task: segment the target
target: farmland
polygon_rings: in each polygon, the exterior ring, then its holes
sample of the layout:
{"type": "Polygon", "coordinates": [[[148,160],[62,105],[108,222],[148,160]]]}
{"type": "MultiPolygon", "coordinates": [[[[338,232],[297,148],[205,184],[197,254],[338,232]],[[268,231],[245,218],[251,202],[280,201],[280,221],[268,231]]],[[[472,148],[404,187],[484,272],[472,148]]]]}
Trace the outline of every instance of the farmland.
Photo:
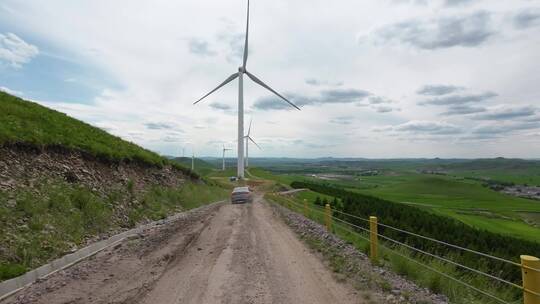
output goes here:
{"type": "Polygon", "coordinates": [[[273,179],[283,184],[306,180],[332,184],[348,190],[418,207],[433,213],[448,216],[476,228],[529,240],[540,242],[540,201],[516,197],[486,187],[484,180],[497,180],[519,184],[526,181],[533,186],[537,184],[538,161],[495,159],[490,161],[485,160],[471,161],[444,160],[434,161],[427,160],[393,161],[350,161],[348,166],[344,161],[324,162],[319,165],[315,162],[281,165],[277,163],[271,164],[265,163],[266,170],[252,169],[252,173],[260,177],[273,179]],[[349,174],[348,178],[320,178],[322,172],[326,173],[349,174]],[[378,175],[362,175],[361,172],[377,170],[378,175]]]}

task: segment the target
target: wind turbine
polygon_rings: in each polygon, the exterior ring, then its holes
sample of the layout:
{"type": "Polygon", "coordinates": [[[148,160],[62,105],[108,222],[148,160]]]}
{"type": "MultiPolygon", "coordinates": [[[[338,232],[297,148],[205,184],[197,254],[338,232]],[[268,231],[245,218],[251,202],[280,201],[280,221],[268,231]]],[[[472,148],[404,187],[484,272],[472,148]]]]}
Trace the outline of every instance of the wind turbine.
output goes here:
{"type": "Polygon", "coordinates": [[[254,75],[247,71],[248,47],[249,19],[249,0],[248,0],[245,42],[242,66],[239,67],[237,72],[231,75],[215,88],[198,100],[193,103],[196,104],[228,83],[238,78],[238,86],[239,90],[238,101],[238,145],[237,174],[238,178],[244,178],[244,118],[243,89],[243,75],[245,74],[254,82],[273,93],[293,107],[299,110],[301,109],[286,98],[281,95],[254,75]]]}
{"type": "Polygon", "coordinates": [[[252,119],[251,118],[250,122],[247,135],[244,136],[245,140],[246,149],[245,166],[247,169],[249,166],[249,141],[250,141],[254,144],[261,150],[263,149],[254,141],[250,135],[251,127],[252,123],[252,119]]]}
{"type": "Polygon", "coordinates": [[[225,171],[225,152],[229,150],[233,150],[231,149],[225,148],[225,147],[223,144],[222,154],[223,152],[222,156],[223,154],[222,159],[222,170],[225,171]]]}

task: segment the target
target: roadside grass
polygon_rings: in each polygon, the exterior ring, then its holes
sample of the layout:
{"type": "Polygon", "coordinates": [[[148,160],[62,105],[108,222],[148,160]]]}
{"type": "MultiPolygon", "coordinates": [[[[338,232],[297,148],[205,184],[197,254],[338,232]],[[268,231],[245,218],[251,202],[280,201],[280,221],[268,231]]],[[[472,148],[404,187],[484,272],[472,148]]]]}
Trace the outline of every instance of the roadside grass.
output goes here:
{"type": "Polygon", "coordinates": [[[114,208],[123,201],[128,202],[125,208],[130,208],[128,215],[128,226],[133,227],[144,221],[161,219],[176,212],[184,211],[227,198],[229,190],[215,184],[198,182],[188,182],[179,188],[170,188],[159,186],[151,186],[140,193],[134,193],[128,181],[126,186],[120,187],[103,196],[84,187],[71,184],[59,180],[41,182],[39,192],[21,191],[15,194],[15,199],[10,201],[6,194],[0,193],[0,280],[5,280],[22,274],[69,252],[73,249],[85,244],[86,240],[101,234],[121,228],[114,217],[114,208]]]}
{"type": "Polygon", "coordinates": [[[173,213],[184,211],[199,207],[205,204],[221,200],[226,198],[228,194],[228,190],[216,185],[208,185],[201,183],[188,183],[179,188],[171,188],[160,186],[151,186],[143,195],[140,204],[128,213],[130,227],[134,227],[139,222],[145,219],[156,220],[163,219],[173,213]]]}
{"type": "Polygon", "coordinates": [[[40,265],[52,258],[68,252],[73,245],[81,243],[85,236],[97,235],[107,230],[111,224],[112,206],[108,198],[102,198],[83,187],[74,186],[60,181],[41,184],[40,195],[27,191],[20,191],[16,195],[15,204],[8,205],[7,200],[2,199],[0,209],[0,219],[2,247],[4,251],[0,257],[0,278],[5,279],[15,276],[40,265]]]}
{"type": "MultiPolygon", "coordinates": [[[[473,273],[467,273],[450,264],[444,264],[438,260],[417,254],[406,248],[397,248],[379,239],[379,259],[376,264],[410,279],[420,286],[428,288],[433,292],[444,294],[454,303],[461,304],[472,303],[476,304],[487,303],[500,303],[496,301],[443,276],[425,267],[427,266],[446,274],[510,302],[521,299],[521,292],[514,288],[503,285],[473,273]]],[[[267,194],[266,198],[295,212],[302,214],[312,220],[324,225],[324,211],[321,207],[314,205],[312,201],[308,201],[310,211],[306,213],[303,207],[303,199],[297,198],[288,198],[275,194],[267,194]]],[[[369,236],[366,232],[333,220],[330,231],[369,256],[369,236]]],[[[375,276],[368,278],[383,290],[388,291],[393,288],[385,281],[375,276]]],[[[335,271],[340,262],[331,254],[325,254],[326,258],[330,259],[330,265],[335,271]]],[[[324,249],[315,241],[309,241],[310,246],[324,253],[324,249]]],[[[453,257],[445,257],[451,259],[453,257]]]]}

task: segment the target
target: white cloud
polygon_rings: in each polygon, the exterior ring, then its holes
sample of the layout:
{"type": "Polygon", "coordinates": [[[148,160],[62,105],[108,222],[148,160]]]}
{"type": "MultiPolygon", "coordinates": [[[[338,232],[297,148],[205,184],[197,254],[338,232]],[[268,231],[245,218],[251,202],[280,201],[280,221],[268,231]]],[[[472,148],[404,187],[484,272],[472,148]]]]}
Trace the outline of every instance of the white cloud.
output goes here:
{"type": "Polygon", "coordinates": [[[3,61],[15,68],[20,68],[23,64],[28,63],[31,59],[39,54],[38,47],[35,46],[26,42],[13,33],[8,33],[4,34],[0,33],[0,62],[3,61]]]}
{"type": "MultiPolygon", "coordinates": [[[[263,111],[253,105],[267,98],[269,107],[289,107],[284,101],[271,100],[270,93],[244,78],[246,121],[253,115],[257,139],[275,139],[261,151],[253,150],[254,156],[345,156],[390,157],[435,156],[467,157],[488,155],[523,156],[540,153],[540,143],[522,143],[520,130],[498,133],[500,144],[475,146],[471,142],[461,145],[452,139],[471,135],[479,123],[490,124],[491,120],[473,120],[479,114],[506,115],[492,112],[496,105],[503,104],[514,107],[538,106],[538,88],[540,38],[536,15],[520,15],[520,29],[514,23],[516,14],[537,5],[527,1],[475,1],[450,8],[446,5],[457,1],[399,1],[423,5],[395,5],[395,1],[367,1],[343,0],[339,6],[323,0],[301,1],[276,0],[252,3],[248,70],[277,90],[303,104],[302,111],[263,111]],[[388,39],[380,41],[392,46],[381,48],[369,43],[359,45],[356,36],[377,33],[385,28],[388,39]],[[427,85],[431,85],[421,97],[415,92],[427,85]],[[395,28],[398,22],[407,22],[403,28],[395,28]],[[425,107],[417,102],[428,102],[425,107]]],[[[41,52],[55,50],[53,55],[94,67],[115,84],[98,88],[104,93],[84,105],[68,104],[69,100],[42,101],[47,105],[89,122],[109,129],[114,134],[165,154],[177,155],[183,146],[193,146],[198,154],[217,155],[220,148],[206,143],[214,141],[234,141],[237,132],[236,103],[238,84],[235,80],[195,107],[192,103],[237,70],[241,62],[246,0],[202,1],[161,1],[150,4],[125,0],[76,2],[54,1],[44,5],[38,0],[2,0],[9,11],[0,9],[0,21],[20,37],[40,41],[41,52]],[[174,124],[174,129],[148,129],[145,123],[174,124]],[[185,133],[168,134],[177,128],[185,133]]],[[[32,89],[22,85],[3,82],[4,86],[17,88],[31,98],[32,89]]],[[[83,82],[78,75],[61,75],[61,80],[83,82]]],[[[1,73],[18,73],[16,69],[2,69],[1,73]]],[[[528,129],[526,134],[537,134],[540,129],[528,129]]],[[[13,67],[12,61],[2,60],[13,67]]]]}
{"type": "Polygon", "coordinates": [[[438,121],[424,121],[414,120],[399,125],[391,126],[388,130],[396,132],[404,132],[414,134],[419,134],[442,135],[447,135],[458,134],[462,132],[461,128],[456,125],[450,123],[438,121]]]}
{"type": "Polygon", "coordinates": [[[491,14],[485,11],[479,11],[471,14],[463,15],[458,15],[427,20],[415,19],[408,20],[388,25],[379,29],[372,33],[372,38],[378,43],[400,43],[412,46],[421,49],[432,50],[455,47],[474,47],[479,46],[487,42],[495,33],[491,24],[491,14]]]}

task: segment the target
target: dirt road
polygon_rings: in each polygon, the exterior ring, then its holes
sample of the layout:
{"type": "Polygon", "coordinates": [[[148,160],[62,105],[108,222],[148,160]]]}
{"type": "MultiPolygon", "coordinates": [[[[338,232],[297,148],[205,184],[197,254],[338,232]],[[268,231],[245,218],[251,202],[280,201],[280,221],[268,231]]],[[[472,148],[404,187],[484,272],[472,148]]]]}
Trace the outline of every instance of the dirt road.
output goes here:
{"type": "Polygon", "coordinates": [[[346,285],[336,282],[332,274],[273,212],[258,194],[253,204],[237,205],[225,204],[202,211],[192,219],[152,233],[137,241],[103,253],[64,273],[59,274],[26,290],[17,298],[8,299],[7,303],[127,303],[155,304],[164,303],[357,303],[361,300],[354,290],[346,285]]]}

